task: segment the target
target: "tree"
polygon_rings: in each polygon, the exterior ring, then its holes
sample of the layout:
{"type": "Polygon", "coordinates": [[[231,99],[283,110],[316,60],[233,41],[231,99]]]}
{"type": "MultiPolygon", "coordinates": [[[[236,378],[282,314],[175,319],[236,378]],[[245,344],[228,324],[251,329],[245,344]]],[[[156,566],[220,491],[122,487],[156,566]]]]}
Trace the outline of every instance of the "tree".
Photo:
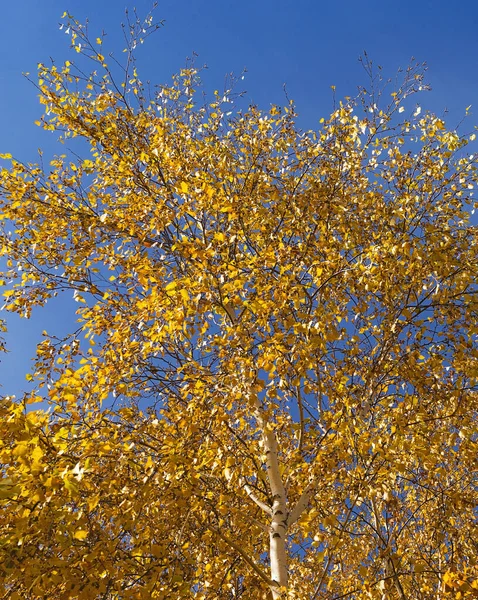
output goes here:
{"type": "Polygon", "coordinates": [[[65,14],[79,59],[92,59],[96,69],[90,76],[67,60],[62,67],[40,65],[38,87],[45,114],[39,124],[67,141],[79,138],[91,147],[87,158],[57,155],[48,166],[25,164],[7,155],[0,177],[5,309],[25,317],[58,293],[70,291],[79,304],[77,329],[61,340],[44,333],[30,378],[36,387],[19,400],[6,396],[1,403],[0,578],[3,599],[243,598],[436,600],[477,596],[476,431],[478,366],[477,231],[469,222],[477,161],[462,150],[473,137],[446,130],[443,119],[410,106],[409,97],[424,86],[422,67],[413,64],[390,97],[366,61],[371,89],[338,104],[318,131],[300,132],[293,104],[264,111],[252,106],[240,112],[233,89],[215,93],[211,103],[198,103],[199,74],[191,64],[150,96],[135,70],[133,52],[136,41],[156,27],[151,19],[133,22],[122,86],[101,53],[101,38],[91,42],[84,27],[65,14]]]}

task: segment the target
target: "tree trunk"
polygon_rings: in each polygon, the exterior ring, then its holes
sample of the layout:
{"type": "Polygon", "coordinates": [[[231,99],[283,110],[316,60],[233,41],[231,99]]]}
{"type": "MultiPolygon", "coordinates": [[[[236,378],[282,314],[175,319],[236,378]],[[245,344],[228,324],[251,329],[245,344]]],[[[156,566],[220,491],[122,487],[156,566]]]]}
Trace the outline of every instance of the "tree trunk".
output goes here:
{"type": "Polygon", "coordinates": [[[272,517],[270,529],[270,547],[271,579],[278,584],[276,588],[272,587],[272,597],[275,600],[281,597],[281,593],[278,587],[287,587],[288,581],[288,572],[286,544],[288,525],[287,495],[280,475],[277,444],[277,439],[275,433],[266,425],[264,428],[263,440],[266,459],[266,465],[268,478],[273,499],[272,513],[272,517]]]}

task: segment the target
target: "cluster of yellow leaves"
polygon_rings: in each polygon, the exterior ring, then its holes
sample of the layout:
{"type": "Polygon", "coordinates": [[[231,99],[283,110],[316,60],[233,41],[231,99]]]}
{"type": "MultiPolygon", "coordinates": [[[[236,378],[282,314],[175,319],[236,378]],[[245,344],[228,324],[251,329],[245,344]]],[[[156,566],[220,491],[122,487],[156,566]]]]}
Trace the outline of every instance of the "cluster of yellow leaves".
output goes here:
{"type": "MultiPolygon", "coordinates": [[[[0,459],[5,468],[0,483],[1,564],[0,575],[2,597],[17,599],[29,598],[88,599],[100,597],[134,598],[188,597],[195,580],[200,590],[202,573],[209,573],[215,560],[222,568],[230,569],[234,560],[223,542],[213,544],[206,525],[214,498],[207,499],[208,487],[202,480],[213,471],[198,428],[195,435],[186,434],[185,420],[175,423],[144,416],[133,409],[124,409],[113,415],[108,411],[84,413],[75,420],[59,416],[53,420],[42,411],[25,412],[21,405],[4,400],[1,406],[1,427],[0,459]]],[[[235,501],[230,492],[224,489],[224,499],[234,507],[235,501]]],[[[218,571],[207,576],[219,585],[222,576],[218,571]]]]}
{"type": "Polygon", "coordinates": [[[403,102],[420,82],[420,74],[410,69],[400,90],[382,110],[363,97],[364,112],[353,101],[342,103],[315,133],[297,131],[293,105],[264,112],[254,107],[229,115],[234,93],[216,94],[211,105],[196,106],[197,71],[189,67],[148,101],[135,71],[124,88],[113,83],[103,56],[88,46],[85,31],[73,25],[75,48],[97,61],[105,75],[86,78],[68,61],[63,68],[40,66],[41,102],[46,106],[42,127],[60,132],[64,139],[79,137],[90,144],[90,156],[74,162],[66,154],[53,158],[49,169],[12,160],[0,173],[1,252],[7,265],[2,277],[6,309],[24,316],[62,290],[73,291],[80,329],[64,340],[47,337],[39,345],[32,379],[51,410],[26,412],[22,403],[2,403],[0,507],[0,590],[7,598],[261,598],[267,591],[267,518],[258,506],[272,504],[256,411],[258,405],[278,441],[281,473],[291,504],[310,488],[310,497],[289,535],[289,598],[402,598],[472,597],[476,588],[476,433],[478,365],[477,234],[468,217],[477,176],[475,159],[462,153],[467,141],[433,115],[419,113],[399,122],[403,102]],[[131,406],[118,412],[100,409],[115,396],[131,406]],[[148,402],[149,417],[133,407],[148,402]]]}

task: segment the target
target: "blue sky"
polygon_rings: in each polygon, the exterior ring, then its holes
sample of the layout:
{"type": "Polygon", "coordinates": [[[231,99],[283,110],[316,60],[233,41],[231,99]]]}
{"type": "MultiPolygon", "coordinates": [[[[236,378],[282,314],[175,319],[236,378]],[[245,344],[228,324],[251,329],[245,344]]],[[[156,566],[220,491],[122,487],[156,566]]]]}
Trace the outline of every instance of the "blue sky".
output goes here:
{"type": "MultiPolygon", "coordinates": [[[[154,13],[165,21],[165,25],[141,47],[138,53],[140,77],[153,83],[164,83],[183,66],[186,58],[196,52],[198,65],[209,65],[204,77],[207,90],[222,88],[226,73],[248,71],[242,84],[248,100],[263,108],[285,101],[283,87],[286,83],[288,96],[295,100],[302,128],[315,128],[320,118],[328,115],[332,106],[331,86],[335,85],[337,98],[355,94],[358,85],[367,85],[366,75],[357,59],[365,49],[374,63],[382,65],[385,76],[393,77],[399,67],[406,68],[412,56],[428,64],[428,79],[433,91],[420,98],[420,105],[441,114],[448,109],[447,124],[452,128],[459,122],[468,105],[472,104],[473,124],[478,122],[478,2],[467,0],[453,2],[433,1],[343,0],[339,2],[315,0],[240,0],[162,0],[154,13]]],[[[106,30],[104,48],[120,58],[123,45],[120,23],[124,20],[124,9],[136,7],[140,15],[145,15],[153,5],[150,0],[131,2],[124,0],[69,0],[26,0],[14,2],[3,0],[0,11],[0,152],[9,152],[23,161],[34,160],[39,146],[49,155],[56,151],[54,138],[32,124],[42,114],[35,89],[21,74],[28,71],[35,77],[36,65],[52,57],[59,63],[71,57],[67,37],[59,28],[60,16],[66,9],[81,21],[89,17],[92,38],[106,30]]],[[[18,394],[28,387],[24,377],[43,329],[59,334],[73,322],[75,305],[62,298],[45,309],[38,310],[28,322],[13,316],[8,318],[9,330],[6,343],[12,352],[0,363],[0,381],[3,393],[18,394]]]]}

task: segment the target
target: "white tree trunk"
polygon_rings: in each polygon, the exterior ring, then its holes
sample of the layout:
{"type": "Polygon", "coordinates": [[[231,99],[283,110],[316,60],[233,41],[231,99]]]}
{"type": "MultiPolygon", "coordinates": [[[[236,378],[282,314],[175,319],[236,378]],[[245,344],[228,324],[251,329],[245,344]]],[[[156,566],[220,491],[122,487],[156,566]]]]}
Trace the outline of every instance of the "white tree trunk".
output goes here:
{"type": "Polygon", "coordinates": [[[287,493],[281,477],[278,453],[278,440],[272,425],[264,419],[260,406],[256,403],[256,415],[262,430],[262,441],[265,457],[265,462],[268,481],[273,502],[271,508],[256,498],[247,485],[244,486],[251,499],[267,513],[271,516],[270,529],[269,528],[271,574],[270,579],[276,585],[271,585],[271,595],[273,600],[278,600],[284,597],[281,588],[286,589],[288,585],[288,559],[286,546],[289,528],[296,522],[307,507],[315,487],[315,482],[310,482],[290,512],[289,511],[287,493]]]}
{"type": "Polygon", "coordinates": [[[282,597],[278,587],[287,587],[288,581],[288,572],[286,542],[288,527],[288,517],[287,496],[280,473],[278,456],[277,439],[275,433],[266,425],[264,429],[263,437],[264,449],[266,457],[266,462],[267,474],[273,499],[271,526],[270,527],[270,547],[271,579],[277,583],[277,588],[272,588],[272,596],[274,600],[282,597]]]}

